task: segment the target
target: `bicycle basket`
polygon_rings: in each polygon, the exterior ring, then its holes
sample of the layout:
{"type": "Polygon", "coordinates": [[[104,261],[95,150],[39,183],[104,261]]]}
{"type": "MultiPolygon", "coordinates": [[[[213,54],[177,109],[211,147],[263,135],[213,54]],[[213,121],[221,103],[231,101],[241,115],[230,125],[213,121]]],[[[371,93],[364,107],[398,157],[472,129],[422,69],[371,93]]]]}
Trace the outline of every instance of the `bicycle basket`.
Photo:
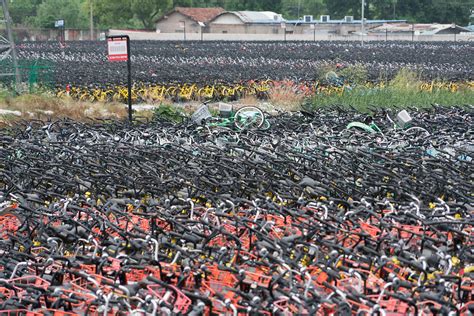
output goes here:
{"type": "Polygon", "coordinates": [[[207,106],[208,105],[203,105],[195,111],[191,117],[192,121],[198,124],[201,124],[203,120],[205,120],[211,117],[213,117],[212,116],[207,106]]]}

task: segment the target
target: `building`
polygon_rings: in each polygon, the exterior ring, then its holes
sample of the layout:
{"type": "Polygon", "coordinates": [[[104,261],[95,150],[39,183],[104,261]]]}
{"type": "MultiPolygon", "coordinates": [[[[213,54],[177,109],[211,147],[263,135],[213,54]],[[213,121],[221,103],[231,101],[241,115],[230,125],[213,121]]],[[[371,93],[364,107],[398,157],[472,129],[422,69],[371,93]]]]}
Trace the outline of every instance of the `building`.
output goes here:
{"type": "MultiPolygon", "coordinates": [[[[361,20],[356,20],[351,16],[347,16],[342,19],[333,20],[329,15],[323,15],[318,19],[314,19],[312,15],[308,15],[299,20],[287,20],[287,32],[295,34],[307,34],[330,35],[347,36],[360,34],[361,28],[361,20]]],[[[381,26],[385,24],[389,25],[394,24],[406,24],[407,20],[364,20],[365,30],[369,30],[381,26]]]]}
{"type": "Polygon", "coordinates": [[[191,8],[177,7],[156,21],[156,33],[183,33],[184,31],[187,33],[198,33],[205,29],[210,21],[214,19],[217,16],[225,11],[224,9],[219,7],[211,8],[191,8]]]}
{"type": "MultiPolygon", "coordinates": [[[[284,31],[288,34],[306,34],[345,35],[350,35],[360,31],[361,27],[361,20],[354,20],[352,16],[347,16],[343,19],[339,20],[331,20],[330,16],[326,15],[321,16],[319,20],[315,20],[309,15],[305,16],[300,20],[286,20],[279,14],[272,12],[235,11],[231,12],[223,12],[212,20],[209,25],[209,33],[227,33],[250,34],[283,34],[284,31]]],[[[368,29],[386,24],[397,23],[406,23],[406,20],[366,20],[365,24],[368,29]]]]}
{"type": "Polygon", "coordinates": [[[405,35],[450,35],[459,34],[470,31],[469,29],[453,24],[409,24],[406,23],[402,24],[384,24],[370,30],[370,33],[374,34],[379,33],[385,33],[387,32],[392,34],[405,35]]]}
{"type": "Polygon", "coordinates": [[[285,21],[281,15],[274,12],[266,11],[228,11],[220,14],[210,21],[209,28],[209,33],[221,33],[244,34],[278,34],[283,31],[282,25],[285,21]]]}

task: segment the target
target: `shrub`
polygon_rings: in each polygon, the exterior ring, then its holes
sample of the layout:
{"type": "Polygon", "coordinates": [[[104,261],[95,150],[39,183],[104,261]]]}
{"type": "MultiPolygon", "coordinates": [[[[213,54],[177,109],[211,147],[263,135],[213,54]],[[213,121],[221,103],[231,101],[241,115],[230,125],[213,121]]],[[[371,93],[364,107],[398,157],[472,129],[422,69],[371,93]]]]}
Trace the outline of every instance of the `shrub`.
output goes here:
{"type": "Polygon", "coordinates": [[[417,72],[406,68],[402,68],[397,74],[389,83],[389,87],[395,90],[412,91],[418,91],[422,83],[420,76],[417,72]]]}
{"type": "Polygon", "coordinates": [[[174,122],[180,122],[183,120],[184,114],[182,110],[172,105],[165,104],[161,103],[154,111],[153,115],[153,119],[158,120],[164,120],[174,122]]]}
{"type": "Polygon", "coordinates": [[[368,72],[366,68],[362,65],[360,64],[354,64],[356,65],[351,65],[342,69],[338,72],[339,75],[345,78],[345,79],[353,84],[360,84],[362,85],[366,83],[368,79],[368,72]]]}

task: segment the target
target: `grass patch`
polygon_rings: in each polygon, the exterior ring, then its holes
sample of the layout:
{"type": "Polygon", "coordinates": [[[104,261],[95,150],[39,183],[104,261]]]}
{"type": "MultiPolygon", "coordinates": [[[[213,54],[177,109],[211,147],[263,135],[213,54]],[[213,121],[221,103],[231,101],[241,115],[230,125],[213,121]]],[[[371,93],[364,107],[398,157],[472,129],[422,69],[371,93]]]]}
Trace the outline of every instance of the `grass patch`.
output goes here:
{"type": "Polygon", "coordinates": [[[459,106],[473,104],[474,94],[474,90],[468,90],[453,92],[442,90],[432,92],[411,90],[404,91],[388,87],[381,90],[361,88],[356,88],[351,91],[345,92],[340,95],[319,95],[313,98],[313,106],[317,108],[336,105],[343,106],[351,106],[360,110],[365,111],[372,107],[380,108],[409,107],[425,108],[429,107],[433,104],[439,104],[445,106],[459,106]]]}
{"type": "Polygon", "coordinates": [[[424,108],[428,108],[435,104],[446,106],[457,106],[472,105],[474,101],[474,88],[465,86],[455,91],[451,91],[445,88],[436,88],[431,91],[422,88],[423,83],[417,73],[403,68],[384,88],[371,88],[363,86],[357,86],[352,89],[345,89],[342,93],[324,94],[320,94],[313,97],[311,106],[315,108],[335,106],[352,107],[364,112],[368,111],[372,108],[404,108],[409,107],[424,108]]]}
{"type": "Polygon", "coordinates": [[[22,114],[18,116],[5,115],[1,117],[0,122],[3,125],[11,124],[18,120],[27,119],[37,119],[44,120],[65,118],[69,118],[80,121],[85,121],[98,118],[105,119],[122,119],[127,117],[127,108],[121,104],[115,103],[92,103],[76,101],[70,98],[58,98],[49,94],[22,94],[24,95],[14,96],[9,95],[3,98],[0,97],[0,109],[12,111],[17,111],[22,114]]]}
{"type": "Polygon", "coordinates": [[[284,84],[284,83],[277,86],[272,86],[269,92],[269,102],[274,106],[280,109],[287,111],[293,111],[298,110],[305,97],[305,94],[295,92],[293,86],[289,84],[284,84]]]}

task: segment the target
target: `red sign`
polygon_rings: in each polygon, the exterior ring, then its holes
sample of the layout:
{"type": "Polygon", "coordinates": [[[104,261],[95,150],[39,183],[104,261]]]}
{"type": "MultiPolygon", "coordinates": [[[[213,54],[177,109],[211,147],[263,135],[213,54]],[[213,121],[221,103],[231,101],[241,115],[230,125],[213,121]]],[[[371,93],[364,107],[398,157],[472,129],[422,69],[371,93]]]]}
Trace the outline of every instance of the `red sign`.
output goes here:
{"type": "Polygon", "coordinates": [[[125,39],[109,38],[108,41],[108,60],[111,61],[127,61],[128,59],[128,55],[127,40],[125,39]]]}

